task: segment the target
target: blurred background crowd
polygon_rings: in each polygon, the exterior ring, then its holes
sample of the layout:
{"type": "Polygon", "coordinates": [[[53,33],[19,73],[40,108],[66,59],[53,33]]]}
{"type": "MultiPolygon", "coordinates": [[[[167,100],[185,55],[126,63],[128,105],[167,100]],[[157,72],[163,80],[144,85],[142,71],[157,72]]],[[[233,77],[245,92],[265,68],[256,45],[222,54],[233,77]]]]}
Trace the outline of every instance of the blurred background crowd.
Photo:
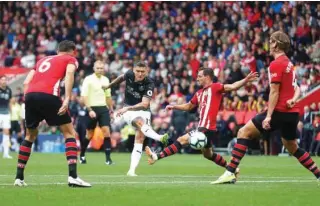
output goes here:
{"type": "MultiPolygon", "coordinates": [[[[226,94],[221,103],[221,111],[217,118],[220,135],[215,144],[216,147],[225,147],[235,135],[238,128],[250,117],[266,108],[268,99],[268,66],[272,59],[269,55],[268,37],[273,31],[282,30],[292,38],[292,51],[288,54],[295,66],[295,71],[303,96],[318,86],[320,81],[320,29],[320,2],[314,2],[9,2],[0,5],[0,67],[15,67],[33,68],[37,60],[44,56],[54,54],[58,43],[66,39],[76,41],[77,57],[80,65],[76,77],[70,109],[75,125],[79,124],[78,110],[81,105],[79,98],[82,82],[85,76],[92,73],[94,60],[100,59],[105,62],[105,74],[112,80],[132,68],[136,61],[146,61],[150,68],[150,75],[155,81],[156,87],[151,107],[153,118],[153,125],[160,133],[169,132],[174,139],[197,125],[197,110],[190,113],[178,111],[168,113],[163,110],[167,104],[179,104],[189,101],[199,87],[196,82],[197,72],[200,66],[213,69],[218,81],[224,83],[232,83],[241,79],[251,71],[259,71],[259,81],[230,94],[226,94]]],[[[320,102],[315,102],[306,108],[298,129],[304,147],[315,147],[320,141],[318,119],[310,120],[310,111],[320,111],[320,102]]],[[[135,131],[123,125],[113,124],[113,137],[117,143],[133,135],[135,131]]],[[[112,95],[116,109],[122,107],[125,86],[122,84],[112,90],[112,95]]],[[[47,128],[43,123],[42,132],[58,133],[57,128],[47,128]]],[[[18,102],[23,102],[22,90],[16,91],[18,102]]]]}

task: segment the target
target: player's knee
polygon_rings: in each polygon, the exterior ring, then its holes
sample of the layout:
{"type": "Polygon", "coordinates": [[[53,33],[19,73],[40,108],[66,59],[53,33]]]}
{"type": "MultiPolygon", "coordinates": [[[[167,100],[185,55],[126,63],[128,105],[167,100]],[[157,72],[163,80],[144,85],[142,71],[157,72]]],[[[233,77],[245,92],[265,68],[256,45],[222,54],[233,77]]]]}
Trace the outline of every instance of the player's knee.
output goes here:
{"type": "Polygon", "coordinates": [[[138,136],[136,136],[135,139],[135,143],[137,143],[142,144],[144,141],[144,137],[138,136]]]}
{"type": "Polygon", "coordinates": [[[132,122],[132,125],[139,129],[141,129],[141,128],[144,124],[144,120],[140,117],[135,118],[132,122]]]}
{"type": "Polygon", "coordinates": [[[104,136],[105,137],[110,137],[110,132],[109,127],[104,127],[102,128],[102,132],[104,136]]]}
{"type": "Polygon", "coordinates": [[[294,154],[298,148],[297,142],[294,140],[283,140],[283,142],[282,140],[283,144],[290,154],[294,154]]]}
{"type": "Polygon", "coordinates": [[[246,134],[245,128],[243,127],[241,128],[240,128],[237,134],[237,138],[245,138],[246,134]]]}
{"type": "Polygon", "coordinates": [[[10,135],[10,130],[8,129],[3,129],[3,134],[6,135],[10,135]]]}
{"type": "Polygon", "coordinates": [[[247,129],[244,125],[244,127],[240,128],[237,134],[237,138],[246,139],[250,139],[252,135],[251,136],[251,131],[247,129]]]}
{"type": "Polygon", "coordinates": [[[34,142],[36,139],[38,134],[38,130],[34,129],[28,129],[26,135],[25,140],[29,141],[30,142],[34,142]]]}
{"type": "Polygon", "coordinates": [[[203,152],[203,156],[207,159],[211,159],[212,155],[212,152],[207,150],[208,149],[204,149],[203,152]]]}

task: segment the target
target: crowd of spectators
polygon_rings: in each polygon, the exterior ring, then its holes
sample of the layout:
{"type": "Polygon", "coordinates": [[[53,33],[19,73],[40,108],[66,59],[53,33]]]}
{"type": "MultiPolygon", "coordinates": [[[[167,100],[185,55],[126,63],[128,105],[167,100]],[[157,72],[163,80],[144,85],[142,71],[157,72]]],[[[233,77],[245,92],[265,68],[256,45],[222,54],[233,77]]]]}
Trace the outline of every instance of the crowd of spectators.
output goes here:
{"type": "MultiPolygon", "coordinates": [[[[44,56],[54,54],[58,43],[66,39],[75,41],[79,66],[74,87],[73,103],[78,104],[83,78],[91,73],[94,61],[100,59],[104,61],[106,75],[112,80],[133,67],[135,61],[146,61],[150,68],[150,75],[155,81],[156,87],[151,107],[154,116],[153,125],[161,131],[171,131],[176,136],[195,126],[197,119],[195,110],[190,115],[183,112],[166,113],[164,109],[166,105],[189,101],[197,89],[196,76],[200,66],[213,69],[218,81],[224,83],[232,83],[243,78],[250,71],[259,71],[259,81],[234,92],[225,95],[221,104],[221,111],[254,111],[259,112],[265,108],[268,100],[268,66],[272,59],[268,53],[269,49],[268,38],[272,32],[279,30],[286,32],[292,40],[292,51],[288,54],[295,66],[296,75],[304,95],[320,83],[320,31],[320,2],[314,2],[79,2],[11,2],[0,4],[0,67],[20,67],[33,68],[37,60],[44,56]]],[[[117,108],[122,108],[124,85],[120,85],[112,90],[113,99],[117,108]]],[[[228,121],[223,119],[221,114],[218,118],[221,131],[229,131],[232,138],[233,132],[228,121]]]]}

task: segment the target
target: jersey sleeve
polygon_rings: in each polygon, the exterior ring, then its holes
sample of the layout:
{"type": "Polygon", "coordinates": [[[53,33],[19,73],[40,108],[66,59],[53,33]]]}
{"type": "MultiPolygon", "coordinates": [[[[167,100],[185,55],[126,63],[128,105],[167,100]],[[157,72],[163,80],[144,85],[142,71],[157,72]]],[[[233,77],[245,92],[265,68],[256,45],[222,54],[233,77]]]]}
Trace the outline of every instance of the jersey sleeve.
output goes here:
{"type": "Polygon", "coordinates": [[[282,78],[282,70],[280,66],[281,65],[279,65],[275,63],[271,63],[269,67],[269,79],[270,83],[280,83],[282,78]]]}
{"type": "Polygon", "coordinates": [[[143,95],[143,96],[151,99],[153,95],[153,93],[155,86],[153,82],[150,82],[146,87],[145,91],[143,95]]]}
{"type": "Polygon", "coordinates": [[[12,91],[9,87],[9,99],[13,98],[12,97],[12,91]]]}
{"type": "Polygon", "coordinates": [[[88,96],[89,90],[89,81],[88,77],[86,77],[83,82],[81,90],[81,96],[88,96]]]}
{"type": "Polygon", "coordinates": [[[211,86],[213,90],[213,91],[220,92],[220,93],[224,92],[224,85],[220,83],[213,83],[215,84],[211,84],[213,85],[211,86]]]}
{"type": "Polygon", "coordinates": [[[75,65],[76,69],[78,69],[79,65],[79,64],[76,58],[72,57],[70,57],[69,59],[68,57],[67,64],[71,64],[75,65]]]}
{"type": "Polygon", "coordinates": [[[198,105],[198,97],[197,99],[198,95],[198,91],[192,98],[190,101],[193,105],[198,105]]]}
{"type": "MultiPolygon", "coordinates": [[[[106,90],[104,90],[104,92],[106,97],[111,97],[111,89],[110,88],[106,90]]],[[[108,86],[110,82],[108,78],[106,76],[105,81],[105,82],[108,86]]]]}

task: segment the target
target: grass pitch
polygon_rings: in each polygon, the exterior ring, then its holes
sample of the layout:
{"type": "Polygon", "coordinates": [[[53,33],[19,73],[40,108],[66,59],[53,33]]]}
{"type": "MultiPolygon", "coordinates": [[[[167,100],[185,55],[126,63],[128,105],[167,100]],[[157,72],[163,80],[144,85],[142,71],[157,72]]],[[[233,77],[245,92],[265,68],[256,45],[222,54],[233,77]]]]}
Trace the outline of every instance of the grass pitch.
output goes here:
{"type": "MultiPolygon", "coordinates": [[[[16,168],[16,157],[12,160],[0,159],[0,205],[6,206],[17,205],[66,206],[64,205],[87,206],[113,205],[148,206],[162,205],[169,206],[205,205],[226,206],[284,206],[318,205],[320,201],[320,187],[312,174],[300,165],[294,157],[278,157],[246,156],[240,165],[241,173],[239,181],[234,185],[211,185],[209,184],[225,171],[213,163],[205,159],[200,155],[178,155],[162,160],[151,166],[146,163],[147,159],[144,155],[137,170],[138,177],[125,177],[130,161],[130,154],[112,154],[115,165],[109,166],[104,164],[104,153],[88,153],[87,157],[88,165],[78,165],[79,177],[93,184],[93,188],[68,188],[67,183],[67,166],[64,154],[47,154],[33,153],[29,161],[25,173],[25,181],[29,186],[25,188],[13,187],[16,168]]],[[[315,161],[320,165],[320,158],[313,157],[315,161]]],[[[226,160],[231,159],[226,156],[226,160]]]]}

